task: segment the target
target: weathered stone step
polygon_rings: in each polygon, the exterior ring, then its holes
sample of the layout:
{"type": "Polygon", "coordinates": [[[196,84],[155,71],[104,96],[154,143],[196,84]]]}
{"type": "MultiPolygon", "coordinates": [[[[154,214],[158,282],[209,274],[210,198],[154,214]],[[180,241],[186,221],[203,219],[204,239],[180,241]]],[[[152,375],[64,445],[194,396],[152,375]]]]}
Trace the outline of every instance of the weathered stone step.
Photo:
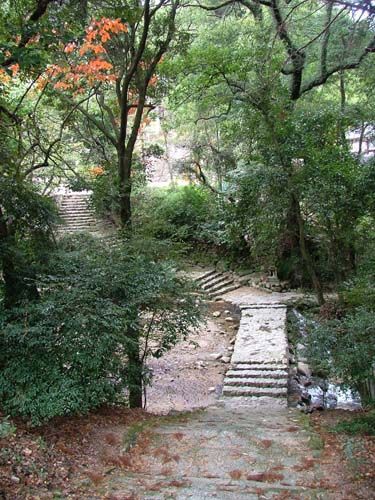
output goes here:
{"type": "Polygon", "coordinates": [[[282,397],[287,397],[287,388],[280,388],[262,387],[264,388],[241,386],[229,386],[225,385],[223,388],[223,396],[238,396],[249,397],[254,396],[261,397],[259,396],[282,397]]]}
{"type": "Polygon", "coordinates": [[[261,363],[263,364],[257,363],[252,363],[248,362],[250,363],[236,363],[232,365],[231,370],[259,370],[264,371],[262,370],[269,371],[276,370],[276,371],[280,370],[287,371],[288,369],[287,365],[282,364],[266,363],[261,363]]]}
{"type": "Polygon", "coordinates": [[[81,206],[86,206],[90,205],[90,200],[88,199],[84,199],[86,200],[76,200],[62,201],[60,205],[60,206],[64,207],[81,206]]]}
{"type": "Polygon", "coordinates": [[[96,226],[97,224],[98,223],[94,222],[90,224],[72,224],[74,223],[69,224],[65,224],[62,226],[71,229],[78,229],[92,228],[96,226]]]}
{"type": "Polygon", "coordinates": [[[196,279],[197,282],[201,282],[213,275],[213,274],[217,273],[215,269],[213,269],[204,273],[196,279]]]}
{"type": "Polygon", "coordinates": [[[212,279],[206,282],[202,285],[203,290],[209,290],[214,286],[223,282],[231,278],[228,274],[224,274],[218,277],[215,277],[212,279]]]}
{"type": "Polygon", "coordinates": [[[210,292],[209,295],[210,298],[214,298],[234,290],[238,289],[241,286],[238,284],[233,284],[233,285],[225,287],[225,288],[218,290],[214,292],[210,292]]]}
{"type": "Polygon", "coordinates": [[[201,279],[199,283],[200,283],[201,287],[202,286],[207,283],[213,279],[218,278],[222,276],[222,273],[214,272],[214,273],[210,275],[207,277],[201,279]]]}
{"type": "Polygon", "coordinates": [[[280,379],[270,378],[252,378],[246,379],[242,378],[226,377],[224,381],[224,386],[232,386],[255,387],[259,387],[263,388],[270,387],[278,388],[287,387],[287,382],[288,382],[287,378],[280,379]]]}
{"type": "Polygon", "coordinates": [[[64,216],[65,217],[73,217],[80,216],[85,217],[90,216],[88,217],[93,217],[95,216],[94,212],[86,210],[81,210],[83,211],[72,211],[70,212],[60,211],[60,214],[64,216]]]}
{"type": "Polygon", "coordinates": [[[73,212],[78,211],[82,212],[85,211],[89,211],[93,212],[93,210],[90,206],[86,204],[82,205],[77,205],[73,204],[70,206],[64,206],[60,207],[61,211],[70,213],[73,212]]]}
{"type": "Polygon", "coordinates": [[[219,284],[209,285],[206,289],[207,292],[213,293],[218,291],[229,286],[231,286],[234,282],[233,278],[225,277],[225,278],[218,283],[219,284]]]}
{"type": "Polygon", "coordinates": [[[95,227],[82,227],[78,228],[70,227],[64,227],[62,232],[71,233],[88,232],[92,233],[94,232],[98,232],[95,227]]]}
{"type": "Polygon", "coordinates": [[[226,372],[226,377],[245,378],[260,378],[281,379],[285,379],[287,376],[287,370],[246,370],[238,369],[236,370],[230,370],[226,372]]]}
{"type": "Polygon", "coordinates": [[[62,218],[66,223],[71,222],[89,222],[97,220],[94,217],[90,216],[74,216],[70,217],[62,216],[62,218]]]}
{"type": "Polygon", "coordinates": [[[240,305],[240,309],[246,313],[247,310],[251,310],[270,309],[285,309],[288,307],[284,304],[283,304],[275,303],[276,304],[269,303],[271,304],[264,303],[260,303],[258,304],[244,305],[240,305]]]}

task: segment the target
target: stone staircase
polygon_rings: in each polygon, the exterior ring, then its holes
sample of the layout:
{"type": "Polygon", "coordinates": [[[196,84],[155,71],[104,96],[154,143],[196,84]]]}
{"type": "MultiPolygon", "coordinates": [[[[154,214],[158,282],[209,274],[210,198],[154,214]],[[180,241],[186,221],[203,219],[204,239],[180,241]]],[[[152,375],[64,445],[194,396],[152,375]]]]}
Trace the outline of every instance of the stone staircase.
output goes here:
{"type": "Polygon", "coordinates": [[[228,272],[219,272],[215,270],[210,270],[197,278],[196,280],[201,289],[207,294],[209,298],[215,298],[221,295],[237,289],[242,286],[242,285],[238,278],[234,273],[228,272]]]}
{"type": "Polygon", "coordinates": [[[57,203],[59,208],[59,212],[62,222],[58,232],[69,233],[84,232],[101,233],[104,228],[105,224],[97,219],[93,209],[90,205],[90,192],[75,192],[73,193],[68,193],[57,197],[57,203]]]}
{"type": "Polygon", "coordinates": [[[223,396],[238,396],[251,397],[256,396],[287,397],[288,377],[288,360],[287,341],[285,329],[286,325],[286,305],[275,303],[273,304],[254,304],[241,306],[241,317],[239,329],[237,334],[231,361],[231,368],[226,372],[223,388],[223,396]]]}

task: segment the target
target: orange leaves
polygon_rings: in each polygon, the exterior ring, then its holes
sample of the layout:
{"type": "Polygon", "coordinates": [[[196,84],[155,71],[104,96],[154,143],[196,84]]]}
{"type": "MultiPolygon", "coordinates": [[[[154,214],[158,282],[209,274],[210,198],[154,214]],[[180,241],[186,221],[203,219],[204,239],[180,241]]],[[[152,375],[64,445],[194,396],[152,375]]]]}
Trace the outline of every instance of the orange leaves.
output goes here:
{"type": "Polygon", "coordinates": [[[100,44],[94,44],[90,42],[86,42],[80,47],[79,51],[79,55],[82,56],[86,54],[87,52],[91,51],[95,54],[106,53],[106,49],[100,44]]]}
{"type": "Polygon", "coordinates": [[[18,74],[20,67],[18,63],[15,63],[11,65],[10,64],[9,68],[12,72],[12,76],[14,77],[18,74]]]}
{"type": "Polygon", "coordinates": [[[66,54],[70,54],[71,53],[75,50],[77,46],[76,43],[72,42],[70,42],[65,46],[64,51],[66,54]]]}
{"type": "Polygon", "coordinates": [[[116,76],[113,66],[107,59],[107,51],[104,45],[110,41],[113,36],[128,31],[126,26],[120,19],[100,18],[102,19],[92,21],[86,30],[86,34],[81,44],[74,42],[68,43],[63,49],[66,56],[67,65],[61,66],[53,65],[49,67],[40,84],[42,89],[48,81],[52,81],[53,87],[58,90],[71,90],[76,93],[80,93],[84,92],[86,86],[92,86],[99,82],[112,82],[116,80],[116,76]]]}
{"type": "Polygon", "coordinates": [[[127,32],[127,28],[126,25],[122,23],[120,19],[101,18],[100,20],[93,20],[90,25],[86,31],[86,42],[100,41],[104,43],[108,42],[113,34],[118,34],[122,32],[127,32]]]}
{"type": "Polygon", "coordinates": [[[6,85],[10,83],[12,79],[13,78],[14,78],[18,75],[20,67],[18,63],[13,63],[15,64],[10,65],[8,69],[10,70],[12,74],[10,76],[9,72],[1,68],[0,69],[0,84],[6,85]]]}
{"type": "Polygon", "coordinates": [[[156,85],[158,81],[158,77],[155,75],[153,75],[150,80],[149,83],[150,86],[156,86],[156,85]]]}
{"type": "Polygon", "coordinates": [[[1,69],[0,70],[0,84],[8,84],[10,82],[11,78],[7,72],[5,70],[1,69]]]}
{"type": "Polygon", "coordinates": [[[104,171],[104,168],[101,166],[96,166],[89,169],[89,173],[94,177],[99,177],[97,176],[103,175],[104,171]]]}

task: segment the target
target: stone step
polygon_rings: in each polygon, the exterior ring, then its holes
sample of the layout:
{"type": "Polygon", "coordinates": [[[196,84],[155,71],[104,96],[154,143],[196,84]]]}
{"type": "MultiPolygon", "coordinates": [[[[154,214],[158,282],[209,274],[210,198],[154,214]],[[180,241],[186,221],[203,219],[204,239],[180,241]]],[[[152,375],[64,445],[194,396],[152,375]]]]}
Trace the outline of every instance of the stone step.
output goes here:
{"type": "Polygon", "coordinates": [[[273,387],[278,388],[287,387],[288,379],[286,378],[281,379],[269,378],[249,378],[249,379],[229,377],[225,377],[224,381],[224,385],[227,386],[255,387],[273,387]]]}
{"type": "Polygon", "coordinates": [[[91,217],[95,217],[95,216],[94,212],[86,210],[84,211],[74,211],[68,212],[64,211],[60,211],[60,214],[66,217],[70,217],[81,216],[85,217],[89,216],[91,217]]]}
{"type": "Polygon", "coordinates": [[[91,224],[65,224],[61,227],[63,227],[71,229],[75,229],[79,230],[88,228],[92,228],[97,226],[96,222],[95,222],[91,224]]]}
{"type": "Polygon", "coordinates": [[[238,378],[260,378],[281,379],[285,379],[288,375],[286,370],[244,370],[239,369],[235,370],[228,370],[225,376],[229,378],[231,377],[238,378]]]}
{"type": "Polygon", "coordinates": [[[73,206],[64,206],[60,207],[60,212],[68,213],[83,212],[89,212],[94,213],[94,210],[90,207],[86,205],[79,206],[75,205],[71,205],[73,206]]]}
{"type": "Polygon", "coordinates": [[[214,273],[205,278],[201,279],[199,283],[200,283],[201,287],[202,286],[207,283],[213,279],[221,277],[223,273],[215,272],[214,273]]]}
{"type": "Polygon", "coordinates": [[[210,283],[204,286],[208,286],[207,287],[203,289],[208,292],[215,292],[233,284],[234,282],[233,278],[227,276],[217,281],[219,282],[215,283],[217,284],[212,284],[210,283]]]}
{"type": "Polygon", "coordinates": [[[73,200],[63,200],[60,202],[60,206],[83,206],[91,204],[89,199],[75,199],[73,200]]]}
{"type": "Polygon", "coordinates": [[[213,269],[206,272],[197,278],[196,279],[197,282],[201,282],[208,278],[212,275],[216,273],[216,271],[217,270],[213,269]]]}
{"type": "Polygon", "coordinates": [[[94,232],[98,232],[94,230],[94,227],[82,227],[78,228],[68,227],[64,227],[62,231],[64,233],[71,233],[88,232],[92,233],[94,232]]]}
{"type": "Polygon", "coordinates": [[[253,310],[272,309],[285,309],[288,307],[284,304],[276,303],[258,303],[260,304],[240,305],[241,312],[242,311],[253,310]]]}
{"type": "Polygon", "coordinates": [[[281,388],[265,387],[261,388],[257,387],[237,386],[223,386],[223,395],[229,397],[233,396],[234,397],[238,396],[249,397],[255,396],[260,397],[260,396],[281,397],[287,397],[287,388],[281,388]]]}
{"type": "Polygon", "coordinates": [[[224,274],[218,277],[215,277],[212,279],[206,282],[202,285],[203,290],[207,290],[216,285],[223,282],[224,281],[231,278],[228,274],[224,274]]]}
{"type": "Polygon", "coordinates": [[[259,364],[261,363],[252,363],[248,362],[250,363],[238,363],[232,364],[231,370],[250,370],[271,371],[275,370],[277,371],[282,370],[287,372],[288,370],[288,366],[283,364],[265,363],[259,364]]]}
{"type": "Polygon", "coordinates": [[[86,204],[79,205],[73,204],[72,205],[62,206],[60,206],[60,210],[63,211],[69,212],[76,211],[85,211],[90,210],[88,211],[93,211],[92,207],[90,205],[86,204]]]}
{"type": "Polygon", "coordinates": [[[90,199],[90,197],[88,196],[83,196],[81,197],[65,197],[59,201],[61,202],[59,203],[76,203],[83,202],[87,203],[90,199]]]}
{"type": "Polygon", "coordinates": [[[66,222],[71,222],[69,221],[76,222],[95,221],[96,219],[95,217],[91,216],[77,216],[67,217],[63,215],[62,214],[62,219],[66,222]]]}
{"type": "Polygon", "coordinates": [[[225,287],[222,289],[218,290],[214,292],[210,292],[209,295],[210,298],[214,298],[219,297],[219,296],[234,290],[238,289],[241,286],[238,284],[233,284],[233,285],[225,287]]]}

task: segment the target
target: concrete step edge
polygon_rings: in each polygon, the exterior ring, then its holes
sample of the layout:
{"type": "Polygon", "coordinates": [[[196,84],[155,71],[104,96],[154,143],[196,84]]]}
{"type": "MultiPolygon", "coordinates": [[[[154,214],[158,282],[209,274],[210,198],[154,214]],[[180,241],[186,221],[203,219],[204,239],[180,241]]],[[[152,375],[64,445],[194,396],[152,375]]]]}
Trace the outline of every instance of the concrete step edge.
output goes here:
{"type": "Polygon", "coordinates": [[[288,380],[286,379],[266,379],[264,378],[260,379],[252,378],[248,379],[238,378],[224,378],[224,386],[248,387],[265,388],[287,388],[288,380]]]}
{"type": "Polygon", "coordinates": [[[267,396],[280,397],[287,396],[287,388],[252,388],[244,386],[224,386],[222,391],[224,396],[267,396]]]}
{"type": "Polygon", "coordinates": [[[280,379],[284,378],[288,375],[287,371],[281,370],[274,370],[276,371],[268,370],[230,370],[226,372],[225,376],[231,378],[229,377],[239,378],[237,377],[248,378],[263,378],[280,379]]]}

